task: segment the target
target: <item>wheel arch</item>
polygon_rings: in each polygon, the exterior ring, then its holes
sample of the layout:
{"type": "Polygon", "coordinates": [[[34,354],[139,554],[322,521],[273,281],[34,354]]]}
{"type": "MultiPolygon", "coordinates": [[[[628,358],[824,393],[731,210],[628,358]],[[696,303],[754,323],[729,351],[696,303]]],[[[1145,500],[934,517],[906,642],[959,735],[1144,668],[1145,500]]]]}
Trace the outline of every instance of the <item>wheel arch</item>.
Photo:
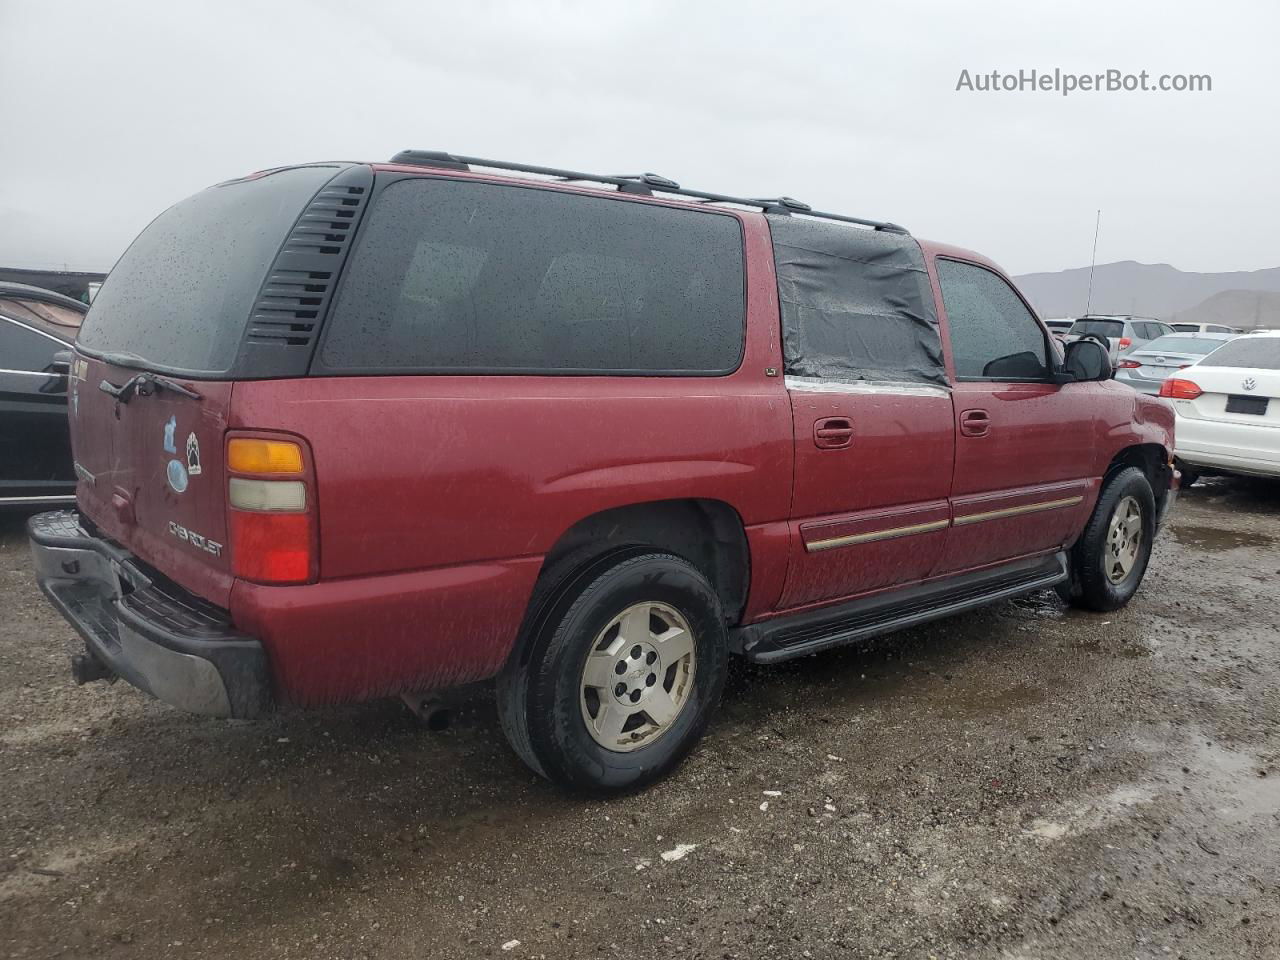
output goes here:
{"type": "Polygon", "coordinates": [[[1104,473],[1103,486],[1107,483],[1114,474],[1127,467],[1136,467],[1144,473],[1151,485],[1155,497],[1158,517],[1162,509],[1172,487],[1173,469],[1170,464],[1171,452],[1160,443],[1150,442],[1133,444],[1122,448],[1111,459],[1104,473]]]}
{"type": "Polygon", "coordinates": [[[544,558],[526,615],[510,657],[524,661],[544,621],[556,611],[557,603],[585,575],[638,550],[670,553],[691,562],[706,576],[719,597],[728,627],[738,623],[746,606],[750,579],[750,553],[744,524],[738,511],[726,501],[702,498],[649,501],[606,509],[581,518],[562,532],[544,558]]]}

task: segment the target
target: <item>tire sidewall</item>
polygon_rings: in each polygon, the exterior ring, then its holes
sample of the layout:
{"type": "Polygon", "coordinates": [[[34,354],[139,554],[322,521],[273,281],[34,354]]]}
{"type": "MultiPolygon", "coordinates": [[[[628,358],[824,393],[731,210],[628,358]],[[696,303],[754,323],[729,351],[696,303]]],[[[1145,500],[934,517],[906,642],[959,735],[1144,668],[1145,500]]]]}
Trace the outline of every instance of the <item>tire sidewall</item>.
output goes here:
{"type": "Polygon", "coordinates": [[[1151,556],[1156,528],[1156,509],[1154,496],[1150,483],[1144,474],[1136,468],[1126,468],[1113,476],[1104,487],[1083,543],[1083,555],[1077,554],[1077,561],[1081,565],[1079,576],[1084,602],[1091,608],[1102,611],[1118,609],[1129,601],[1142,583],[1151,556]],[[1126,578],[1114,584],[1106,573],[1104,562],[1107,555],[1107,539],[1111,521],[1119,505],[1128,496],[1137,501],[1142,514],[1142,543],[1133,567],[1126,578]]]}
{"type": "Polygon", "coordinates": [[[648,554],[622,562],[587,585],[556,625],[549,624],[544,650],[534,653],[539,665],[530,678],[530,731],[535,750],[554,776],[580,789],[610,791],[626,790],[653,781],[676,765],[704,732],[723,690],[727,667],[725,628],[718,598],[704,577],[686,561],[671,555],[648,554]],[[646,600],[674,607],[686,619],[694,635],[696,661],[692,691],[672,726],[650,743],[629,752],[610,751],[595,741],[583,720],[580,699],[583,668],[597,637],[623,609],[646,600]]]}

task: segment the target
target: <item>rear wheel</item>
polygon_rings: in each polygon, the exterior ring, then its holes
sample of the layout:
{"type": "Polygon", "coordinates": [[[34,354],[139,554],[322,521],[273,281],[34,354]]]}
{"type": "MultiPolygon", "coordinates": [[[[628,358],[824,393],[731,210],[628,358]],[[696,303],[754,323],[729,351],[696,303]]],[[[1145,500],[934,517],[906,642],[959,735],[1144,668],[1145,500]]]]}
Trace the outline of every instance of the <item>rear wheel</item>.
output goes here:
{"type": "Polygon", "coordinates": [[[1100,612],[1115,610],[1127,604],[1142,582],[1149,559],[1155,532],[1156,506],[1150,482],[1139,468],[1128,467],[1112,475],[1104,485],[1088,525],[1071,553],[1072,573],[1071,582],[1058,592],[1073,605],[1100,612]]]}
{"type": "Polygon", "coordinates": [[[599,792],[625,791],[653,782],[674,768],[702,735],[719,700],[728,667],[725,628],[718,597],[704,576],[688,562],[670,554],[644,553],[619,560],[585,581],[575,582],[536,635],[527,662],[510,667],[498,684],[505,728],[518,752],[535,771],[567,786],[599,792]]]}

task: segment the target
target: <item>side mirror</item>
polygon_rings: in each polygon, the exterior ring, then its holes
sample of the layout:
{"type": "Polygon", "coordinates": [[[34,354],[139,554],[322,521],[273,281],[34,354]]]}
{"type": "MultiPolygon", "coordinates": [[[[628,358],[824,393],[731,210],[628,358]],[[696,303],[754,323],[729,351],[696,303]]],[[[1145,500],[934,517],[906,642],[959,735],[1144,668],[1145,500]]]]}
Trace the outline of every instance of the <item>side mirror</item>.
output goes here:
{"type": "Polygon", "coordinates": [[[1077,381],[1102,381],[1111,379],[1114,371],[1108,349],[1097,340],[1090,338],[1084,338],[1069,343],[1066,348],[1064,368],[1077,381]]]}
{"type": "Polygon", "coordinates": [[[73,358],[73,353],[69,350],[61,350],[53,353],[48,369],[49,372],[62,374],[69,372],[73,358]]]}

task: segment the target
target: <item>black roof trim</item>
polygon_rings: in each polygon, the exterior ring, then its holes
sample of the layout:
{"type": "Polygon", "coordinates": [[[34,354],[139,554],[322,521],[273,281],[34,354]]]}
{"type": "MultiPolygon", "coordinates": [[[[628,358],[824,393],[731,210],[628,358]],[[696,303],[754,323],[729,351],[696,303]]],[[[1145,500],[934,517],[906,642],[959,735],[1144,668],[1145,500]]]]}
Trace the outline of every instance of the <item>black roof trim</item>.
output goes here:
{"type": "Polygon", "coordinates": [[[675,181],[653,173],[620,176],[600,175],[569,170],[457,155],[442,151],[404,150],[392,157],[390,162],[461,170],[477,167],[541,175],[564,181],[587,181],[615,185],[620,192],[648,195],[657,193],[691,197],[707,203],[728,203],[742,206],[757,207],[774,214],[795,214],[856,224],[887,232],[910,234],[905,228],[893,223],[813,210],[809,205],[788,197],[766,199],[738,197],[684,188],[675,181]]]}

